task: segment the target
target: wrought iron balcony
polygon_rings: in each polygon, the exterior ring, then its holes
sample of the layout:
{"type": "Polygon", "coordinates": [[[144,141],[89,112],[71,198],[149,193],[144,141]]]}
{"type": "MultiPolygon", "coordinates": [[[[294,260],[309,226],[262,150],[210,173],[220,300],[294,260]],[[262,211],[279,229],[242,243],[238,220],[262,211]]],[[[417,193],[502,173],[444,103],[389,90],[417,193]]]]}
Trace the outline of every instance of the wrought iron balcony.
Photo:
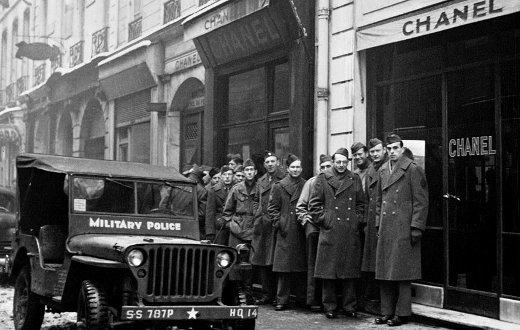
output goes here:
{"type": "Polygon", "coordinates": [[[57,68],[62,67],[62,55],[61,53],[56,56],[52,58],[51,59],[51,71],[52,73],[56,71],[57,68]]]}
{"type": "Polygon", "coordinates": [[[141,36],[142,30],[142,18],[140,17],[133,21],[134,22],[129,23],[128,38],[129,41],[141,36]]]}
{"type": "Polygon", "coordinates": [[[108,51],[108,27],[105,27],[97,31],[92,34],[92,56],[94,56],[100,53],[108,51]]]}
{"type": "Polygon", "coordinates": [[[70,67],[73,67],[83,62],[83,41],[79,41],[79,42],[70,47],[70,67]]]}
{"type": "Polygon", "coordinates": [[[179,0],[171,0],[165,3],[164,4],[164,19],[163,23],[166,23],[171,21],[181,16],[181,1],[179,0]]]}
{"type": "Polygon", "coordinates": [[[43,83],[45,81],[46,71],[46,65],[47,64],[43,63],[42,64],[34,68],[34,84],[32,85],[36,86],[43,83]]]}
{"type": "Polygon", "coordinates": [[[22,76],[16,80],[16,90],[15,97],[18,97],[18,95],[28,89],[29,76],[25,75],[27,76],[22,76]]]}
{"type": "Polygon", "coordinates": [[[6,104],[10,103],[15,102],[15,91],[16,85],[14,82],[6,86],[5,93],[5,100],[6,104]]]}

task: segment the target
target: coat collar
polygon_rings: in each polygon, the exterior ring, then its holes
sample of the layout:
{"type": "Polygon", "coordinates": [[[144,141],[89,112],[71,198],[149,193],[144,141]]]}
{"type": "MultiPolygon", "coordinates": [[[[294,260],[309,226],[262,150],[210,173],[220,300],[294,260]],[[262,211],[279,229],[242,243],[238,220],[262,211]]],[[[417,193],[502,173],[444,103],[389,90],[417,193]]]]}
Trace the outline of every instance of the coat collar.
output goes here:
{"type": "Polygon", "coordinates": [[[401,156],[401,158],[396,162],[395,167],[391,173],[390,170],[390,159],[381,167],[380,171],[382,183],[382,189],[384,190],[396,182],[402,177],[409,166],[413,161],[405,156],[401,156]]]}
{"type": "Polygon", "coordinates": [[[285,175],[284,174],[280,169],[277,169],[273,176],[273,180],[269,183],[269,175],[270,174],[266,173],[258,180],[257,184],[259,189],[261,193],[263,193],[270,190],[273,183],[279,181],[283,179],[285,175]]]}
{"type": "Polygon", "coordinates": [[[372,163],[367,170],[366,177],[367,177],[367,181],[366,181],[368,186],[372,186],[376,184],[379,180],[380,176],[379,178],[378,172],[375,168],[374,164],[372,163]]]}
{"type": "Polygon", "coordinates": [[[287,176],[278,182],[277,184],[281,186],[291,197],[290,201],[292,202],[293,201],[298,199],[305,181],[301,178],[301,175],[296,181],[292,180],[290,176],[288,174],[287,176]]]}
{"type": "Polygon", "coordinates": [[[338,177],[335,173],[334,174],[333,168],[331,168],[324,172],[324,176],[329,185],[332,186],[335,191],[335,196],[336,196],[348,188],[352,185],[354,181],[353,174],[351,171],[347,170],[345,175],[343,179],[341,181],[338,177]]]}
{"type": "Polygon", "coordinates": [[[245,195],[255,195],[257,190],[255,184],[253,184],[253,189],[252,189],[250,194],[248,194],[246,187],[246,186],[245,182],[241,182],[236,185],[236,187],[237,191],[242,194],[245,195]]]}

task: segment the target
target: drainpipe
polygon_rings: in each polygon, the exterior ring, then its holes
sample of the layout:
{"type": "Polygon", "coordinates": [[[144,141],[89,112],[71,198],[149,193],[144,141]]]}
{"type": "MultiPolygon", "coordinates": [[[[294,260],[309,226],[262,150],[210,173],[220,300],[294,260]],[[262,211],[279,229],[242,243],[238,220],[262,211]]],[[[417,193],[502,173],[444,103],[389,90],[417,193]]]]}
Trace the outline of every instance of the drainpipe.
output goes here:
{"type": "Polygon", "coordinates": [[[317,0],[317,16],[316,29],[317,45],[316,76],[316,110],[314,113],[314,123],[315,127],[314,140],[314,151],[315,169],[319,169],[319,154],[329,154],[328,145],[328,123],[329,119],[328,102],[329,92],[328,88],[329,82],[329,21],[330,13],[329,0],[317,0]]]}

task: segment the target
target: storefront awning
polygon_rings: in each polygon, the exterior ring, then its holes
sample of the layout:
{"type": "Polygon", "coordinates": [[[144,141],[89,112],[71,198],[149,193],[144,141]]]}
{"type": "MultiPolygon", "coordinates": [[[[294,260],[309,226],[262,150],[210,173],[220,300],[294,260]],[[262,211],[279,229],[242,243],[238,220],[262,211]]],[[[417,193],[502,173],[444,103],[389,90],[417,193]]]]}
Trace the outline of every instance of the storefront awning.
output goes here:
{"type": "Polygon", "coordinates": [[[108,99],[110,100],[150,88],[157,85],[146,63],[144,62],[109,76],[100,80],[101,87],[108,99]]]}
{"type": "Polygon", "coordinates": [[[292,0],[222,0],[188,17],[183,23],[185,40],[194,40],[205,66],[214,67],[256,54],[265,51],[286,46],[306,34],[298,16],[297,10],[292,0]]]}
{"type": "Polygon", "coordinates": [[[0,144],[15,143],[21,142],[20,141],[20,135],[17,130],[13,125],[9,125],[3,124],[4,125],[0,125],[0,144]]]}
{"type": "Polygon", "coordinates": [[[445,2],[440,5],[432,7],[409,14],[397,17],[393,19],[361,28],[356,33],[356,48],[358,51],[370,48],[400,41],[422,36],[480,21],[514,13],[520,11],[520,2],[517,0],[467,0],[463,1],[453,1],[445,2]]]}

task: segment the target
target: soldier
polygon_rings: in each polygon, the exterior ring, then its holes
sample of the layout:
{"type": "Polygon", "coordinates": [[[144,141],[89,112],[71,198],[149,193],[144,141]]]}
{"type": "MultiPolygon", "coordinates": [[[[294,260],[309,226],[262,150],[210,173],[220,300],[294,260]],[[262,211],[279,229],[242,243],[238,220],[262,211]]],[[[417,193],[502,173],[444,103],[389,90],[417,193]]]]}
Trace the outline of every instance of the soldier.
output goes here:
{"type": "MultiPolygon", "coordinates": [[[[303,228],[299,224],[295,210],[297,202],[300,196],[305,180],[301,177],[302,169],[300,159],[294,155],[290,154],[287,158],[286,163],[288,171],[288,175],[280,181],[274,184],[271,191],[268,207],[268,213],[275,231],[276,235],[273,263],[273,270],[277,275],[278,279],[277,288],[277,303],[275,309],[279,311],[286,309],[288,305],[291,288],[291,282],[297,282],[302,276],[306,270],[305,239],[305,234],[303,228]]],[[[296,296],[302,296],[303,290],[303,286],[298,286],[296,296]]]]}
{"type": "Polygon", "coordinates": [[[360,277],[361,250],[359,227],[364,220],[365,200],[361,180],[358,175],[351,172],[347,169],[349,153],[347,149],[341,147],[333,154],[333,167],[318,176],[315,182],[314,191],[309,202],[309,210],[320,230],[315,271],[314,276],[323,279],[323,304],[326,318],[335,318],[337,305],[336,290],[337,285],[342,288],[343,302],[343,308],[348,317],[356,317],[356,303],[355,280],[360,277]]]}
{"type": "Polygon", "coordinates": [[[237,184],[244,181],[245,177],[244,172],[244,167],[243,165],[239,165],[235,167],[233,171],[234,171],[234,175],[233,182],[235,184],[237,184]]]}
{"type": "Polygon", "coordinates": [[[385,323],[391,326],[398,326],[406,322],[411,313],[411,281],[421,279],[421,247],[420,240],[426,224],[428,208],[428,191],[426,178],[424,172],[415,162],[403,155],[403,143],[400,137],[394,133],[386,138],[387,150],[390,159],[379,169],[378,194],[376,224],[379,238],[377,243],[376,258],[376,279],[380,280],[381,302],[381,311],[383,316],[375,319],[376,325],[385,323]]]}
{"type": "Polygon", "coordinates": [[[222,217],[223,208],[230,190],[233,185],[233,172],[227,165],[223,165],[220,171],[221,181],[214,186],[208,189],[208,195],[206,207],[206,239],[210,240],[217,244],[228,245],[229,231],[225,226],[225,222],[222,217]]]}
{"type": "Polygon", "coordinates": [[[386,152],[381,140],[374,138],[369,141],[368,146],[369,152],[372,162],[367,169],[365,177],[365,189],[368,199],[368,203],[366,213],[366,226],[364,232],[364,240],[362,264],[361,268],[363,277],[362,301],[364,305],[364,309],[369,312],[376,314],[380,312],[379,300],[380,296],[378,283],[375,280],[375,264],[377,241],[376,230],[375,226],[377,194],[378,194],[377,185],[379,179],[378,170],[383,165],[386,160],[386,152]]]}
{"type": "Polygon", "coordinates": [[[238,155],[233,155],[233,157],[231,157],[228,163],[228,166],[233,170],[238,166],[243,165],[244,163],[243,159],[237,154],[238,155]]]}
{"type": "MultiPolygon", "coordinates": [[[[319,311],[321,308],[321,283],[314,277],[314,273],[319,233],[319,227],[315,225],[309,212],[308,211],[308,205],[317,175],[308,180],[303,187],[296,208],[298,219],[305,229],[306,239],[307,263],[307,298],[306,303],[312,311],[319,311]]],[[[332,159],[330,156],[322,154],[320,157],[320,173],[332,167],[332,159]]]]}
{"type": "MultiPolygon", "coordinates": [[[[244,243],[249,244],[252,239],[254,216],[257,206],[256,202],[258,193],[255,181],[256,170],[253,162],[248,159],[244,164],[244,168],[245,180],[233,186],[230,191],[226,200],[223,213],[226,226],[230,233],[228,245],[234,248],[238,245],[244,243]]],[[[250,272],[239,272],[238,269],[232,269],[229,275],[229,280],[234,282],[239,292],[240,296],[245,297],[243,303],[248,299],[251,280],[251,276],[250,272]]]]}
{"type": "Polygon", "coordinates": [[[255,218],[254,231],[252,243],[253,249],[252,264],[259,268],[263,294],[255,303],[259,304],[274,303],[275,293],[276,289],[275,284],[275,277],[272,271],[274,248],[274,232],[267,211],[270,192],[273,184],[283,178],[285,174],[281,171],[278,157],[273,153],[267,150],[264,155],[264,166],[267,172],[257,182],[259,205],[255,218]]]}
{"type": "Polygon", "coordinates": [[[371,162],[368,156],[368,148],[364,144],[360,142],[356,142],[351,146],[351,150],[354,164],[356,168],[352,171],[359,175],[361,179],[363,186],[363,190],[365,190],[365,177],[369,166],[371,162]]]}

